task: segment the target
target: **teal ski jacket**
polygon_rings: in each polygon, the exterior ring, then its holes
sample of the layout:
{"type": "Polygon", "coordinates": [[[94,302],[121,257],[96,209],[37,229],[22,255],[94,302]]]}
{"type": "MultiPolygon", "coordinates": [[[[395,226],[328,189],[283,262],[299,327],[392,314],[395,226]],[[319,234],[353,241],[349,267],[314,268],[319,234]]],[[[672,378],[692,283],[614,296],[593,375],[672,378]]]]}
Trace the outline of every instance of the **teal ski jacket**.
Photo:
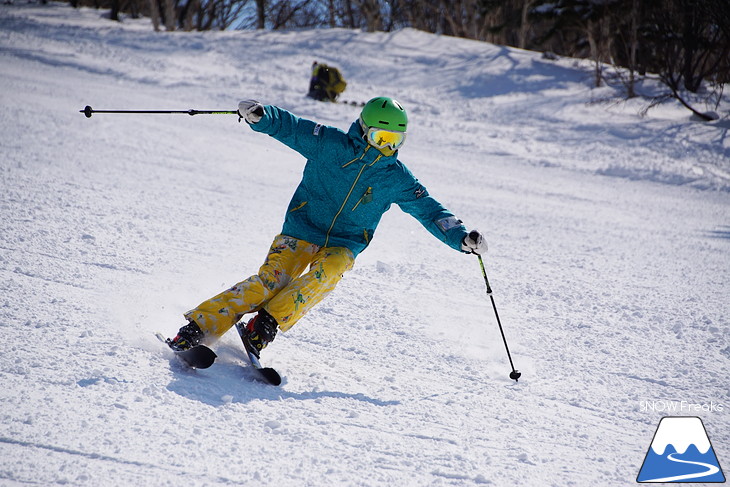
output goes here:
{"type": "Polygon", "coordinates": [[[461,251],[461,243],[468,232],[460,220],[429,195],[426,189],[397,158],[397,153],[392,156],[385,156],[365,141],[359,123],[354,121],[348,132],[298,117],[283,109],[273,106],[264,106],[264,115],[259,122],[250,125],[253,130],[267,134],[303,155],[307,160],[301,181],[294,194],[288,207],[282,234],[324,247],[346,247],[356,256],[368,246],[383,215],[393,203],[416,218],[429,232],[454,249],[461,251]]]}

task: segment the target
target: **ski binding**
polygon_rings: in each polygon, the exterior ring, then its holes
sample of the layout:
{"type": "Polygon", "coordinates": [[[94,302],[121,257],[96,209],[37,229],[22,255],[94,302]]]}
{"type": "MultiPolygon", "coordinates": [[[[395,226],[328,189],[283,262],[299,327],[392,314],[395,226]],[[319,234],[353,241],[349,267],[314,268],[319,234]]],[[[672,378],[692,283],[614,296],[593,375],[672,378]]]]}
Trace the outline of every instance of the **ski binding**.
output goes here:
{"type": "Polygon", "coordinates": [[[243,342],[247,358],[252,366],[263,380],[269,384],[277,386],[281,384],[282,380],[280,374],[274,369],[270,367],[263,367],[258,358],[246,345],[246,341],[242,338],[244,337],[245,324],[239,321],[235,326],[243,342]]]}

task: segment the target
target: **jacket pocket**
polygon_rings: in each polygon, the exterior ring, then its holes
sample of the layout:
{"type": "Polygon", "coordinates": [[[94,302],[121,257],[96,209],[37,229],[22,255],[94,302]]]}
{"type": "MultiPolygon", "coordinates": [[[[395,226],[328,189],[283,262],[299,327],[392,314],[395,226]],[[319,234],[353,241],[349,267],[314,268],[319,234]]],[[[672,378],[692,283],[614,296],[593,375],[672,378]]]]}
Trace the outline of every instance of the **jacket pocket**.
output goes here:
{"type": "Polygon", "coordinates": [[[366,191],[361,197],[351,211],[355,211],[360,204],[366,204],[372,202],[373,198],[372,187],[368,187],[366,191]]]}
{"type": "Polygon", "coordinates": [[[300,209],[304,207],[309,202],[305,201],[301,203],[289,210],[289,213],[291,213],[300,209]]]}

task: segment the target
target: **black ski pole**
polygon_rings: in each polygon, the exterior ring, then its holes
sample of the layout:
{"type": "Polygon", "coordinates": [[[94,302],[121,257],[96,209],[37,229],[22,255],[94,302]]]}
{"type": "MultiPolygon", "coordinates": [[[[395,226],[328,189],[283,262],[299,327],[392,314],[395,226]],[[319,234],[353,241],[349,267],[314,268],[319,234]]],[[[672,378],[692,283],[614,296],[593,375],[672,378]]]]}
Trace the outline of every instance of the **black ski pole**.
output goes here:
{"type": "Polygon", "coordinates": [[[512,370],[509,377],[517,382],[521,375],[521,373],[515,369],[507,343],[506,339],[493,296],[491,287],[489,283],[482,257],[478,254],[476,254],[478,258],[487,289],[487,294],[490,298],[505,347],[512,370]]]}
{"type": "Polygon", "coordinates": [[[201,114],[211,114],[215,115],[224,114],[232,114],[239,115],[238,111],[222,111],[218,110],[216,111],[198,110],[192,109],[184,111],[154,110],[94,110],[91,106],[87,106],[79,113],[84,113],[87,118],[91,118],[92,114],[97,113],[113,113],[118,114],[122,113],[129,114],[186,114],[191,116],[201,114]]]}

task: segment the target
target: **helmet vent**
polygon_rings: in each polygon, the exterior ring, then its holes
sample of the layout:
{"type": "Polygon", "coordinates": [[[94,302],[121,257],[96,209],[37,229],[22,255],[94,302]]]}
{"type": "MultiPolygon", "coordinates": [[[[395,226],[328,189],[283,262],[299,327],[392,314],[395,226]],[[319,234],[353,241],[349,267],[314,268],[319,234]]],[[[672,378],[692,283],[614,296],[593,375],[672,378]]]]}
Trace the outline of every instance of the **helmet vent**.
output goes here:
{"type": "Polygon", "coordinates": [[[379,120],[379,123],[387,125],[389,125],[389,122],[387,121],[379,120]]]}

